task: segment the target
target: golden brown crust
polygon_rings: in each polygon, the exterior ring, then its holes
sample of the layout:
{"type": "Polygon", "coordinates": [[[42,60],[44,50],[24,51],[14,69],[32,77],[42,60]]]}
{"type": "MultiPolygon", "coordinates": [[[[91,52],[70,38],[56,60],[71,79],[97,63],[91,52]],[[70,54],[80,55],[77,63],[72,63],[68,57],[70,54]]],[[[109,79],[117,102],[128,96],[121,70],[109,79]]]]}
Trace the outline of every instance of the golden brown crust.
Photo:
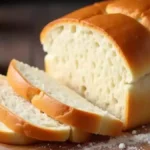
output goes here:
{"type": "Polygon", "coordinates": [[[51,141],[66,141],[69,137],[70,131],[64,130],[60,131],[56,129],[48,129],[39,127],[32,124],[23,119],[17,115],[13,113],[5,107],[4,108],[1,104],[0,106],[0,121],[2,122],[11,129],[16,132],[38,140],[51,141]]]}
{"type": "Polygon", "coordinates": [[[107,6],[107,10],[106,8],[107,13],[118,13],[126,15],[132,17],[136,19],[141,16],[142,13],[146,11],[150,8],[150,1],[148,0],[131,0],[133,1],[127,0],[119,0],[115,1],[111,3],[107,6]]]}
{"type": "MultiPolygon", "coordinates": [[[[67,106],[67,105],[60,102],[51,97],[46,95],[42,90],[40,94],[35,94],[35,96],[31,99],[28,98],[32,103],[34,105],[39,109],[55,119],[60,121],[66,124],[72,125],[72,126],[83,129],[85,131],[92,133],[97,133],[101,134],[103,132],[103,134],[108,135],[114,136],[120,134],[122,129],[122,125],[121,121],[113,119],[111,123],[110,121],[110,128],[111,126],[113,127],[115,123],[116,128],[112,128],[115,130],[107,130],[103,130],[106,132],[100,131],[99,130],[101,123],[101,116],[93,113],[87,112],[77,109],[67,106]]],[[[24,77],[19,73],[14,73],[18,71],[14,65],[16,65],[13,60],[9,65],[13,67],[9,67],[7,77],[9,82],[10,81],[11,81],[10,84],[15,90],[16,88],[16,92],[22,96],[26,95],[28,94],[21,95],[21,92],[19,91],[21,86],[25,86],[27,85],[28,89],[30,85],[29,83],[25,84],[21,84],[22,83],[20,81],[27,82],[29,81],[24,80],[24,77]],[[19,75],[21,76],[19,78],[14,76],[17,74],[17,76],[19,75]],[[12,82],[18,82],[17,79],[19,79],[19,84],[12,82]],[[13,71],[10,70],[13,68],[13,71]],[[14,77],[11,80],[10,78],[14,77]],[[23,79],[20,80],[20,78],[21,78],[23,79]],[[14,79],[15,77],[15,80],[12,80],[14,79]]],[[[26,89],[25,87],[23,88],[26,89]]]]}
{"type": "Polygon", "coordinates": [[[10,144],[17,145],[26,145],[30,144],[35,143],[38,141],[31,138],[25,136],[17,133],[16,132],[12,132],[2,131],[1,129],[0,134],[0,143],[10,144]]]}
{"type": "Polygon", "coordinates": [[[140,20],[139,20],[150,32],[150,10],[147,11],[142,14],[142,15],[140,20]]]}
{"type": "Polygon", "coordinates": [[[111,2],[109,1],[104,1],[106,2],[102,2],[96,3],[92,5],[87,6],[77,10],[67,15],[63,16],[63,18],[77,20],[77,21],[80,20],[86,19],[96,15],[99,14],[104,14],[105,12],[106,6],[111,2]]]}
{"type": "Polygon", "coordinates": [[[108,14],[113,13],[113,14],[118,13],[123,14],[129,16],[133,18],[137,21],[138,21],[143,25],[150,31],[150,12],[149,14],[150,8],[150,1],[148,0],[131,0],[133,1],[125,0],[117,0],[119,1],[114,1],[114,2],[109,4],[108,6],[107,4],[106,11],[108,14]]]}
{"type": "MultiPolygon", "coordinates": [[[[81,20],[92,17],[93,16],[98,14],[102,14],[105,13],[106,6],[111,2],[109,1],[104,1],[106,2],[95,3],[95,4],[84,7],[71,13],[62,17],[63,19],[65,18],[67,22],[67,19],[72,20],[76,22],[79,22],[81,20]]],[[[45,35],[51,26],[53,26],[53,23],[55,24],[57,22],[54,22],[56,21],[52,22],[45,26],[42,32],[41,33],[40,38],[42,44],[42,41],[45,35]]]]}
{"type": "Polygon", "coordinates": [[[35,106],[42,111],[54,118],[64,123],[71,125],[75,127],[80,128],[88,132],[94,133],[98,133],[100,125],[101,119],[99,115],[94,114],[82,111],[83,110],[78,110],[74,108],[68,106],[60,102],[49,96],[48,96],[42,92],[41,93],[39,96],[35,96],[32,100],[33,105],[35,106]]]}

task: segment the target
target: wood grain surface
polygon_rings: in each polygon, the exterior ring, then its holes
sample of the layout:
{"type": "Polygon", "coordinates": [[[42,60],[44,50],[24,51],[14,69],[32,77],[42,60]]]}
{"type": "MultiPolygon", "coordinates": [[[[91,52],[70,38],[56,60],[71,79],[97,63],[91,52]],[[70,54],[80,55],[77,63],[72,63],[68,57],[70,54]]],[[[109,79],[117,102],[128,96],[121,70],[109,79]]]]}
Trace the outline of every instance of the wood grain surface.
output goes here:
{"type": "Polygon", "coordinates": [[[122,143],[124,143],[126,147],[126,148],[122,150],[150,150],[150,143],[147,141],[150,141],[150,125],[149,125],[139,128],[136,129],[136,134],[133,134],[132,131],[123,133],[123,135],[119,137],[113,138],[110,139],[110,137],[102,136],[93,136],[89,142],[82,144],[75,144],[67,142],[60,143],[52,142],[38,143],[33,145],[25,146],[17,146],[2,144],[0,144],[0,150],[120,150],[119,148],[119,144],[122,143]]]}

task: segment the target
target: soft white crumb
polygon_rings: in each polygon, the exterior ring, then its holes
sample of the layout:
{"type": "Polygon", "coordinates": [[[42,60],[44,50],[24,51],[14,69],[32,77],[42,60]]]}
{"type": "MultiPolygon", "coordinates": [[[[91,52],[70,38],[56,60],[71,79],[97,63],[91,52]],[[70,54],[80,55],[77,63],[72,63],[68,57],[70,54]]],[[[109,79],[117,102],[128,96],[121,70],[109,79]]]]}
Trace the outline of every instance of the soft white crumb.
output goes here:
{"type": "Polygon", "coordinates": [[[126,147],[124,143],[120,143],[119,145],[119,149],[125,149],[125,147],[126,147]]]}

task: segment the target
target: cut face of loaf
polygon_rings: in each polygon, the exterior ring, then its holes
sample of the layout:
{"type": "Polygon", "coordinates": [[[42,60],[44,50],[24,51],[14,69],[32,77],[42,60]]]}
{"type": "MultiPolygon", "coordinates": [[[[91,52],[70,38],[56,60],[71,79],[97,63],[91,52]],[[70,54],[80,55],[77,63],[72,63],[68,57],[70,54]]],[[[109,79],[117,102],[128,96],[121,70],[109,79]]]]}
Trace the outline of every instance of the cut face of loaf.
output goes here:
{"type": "Polygon", "coordinates": [[[150,96],[149,92],[150,84],[150,78],[149,74],[150,70],[150,35],[147,29],[139,23],[133,19],[121,14],[101,15],[89,16],[86,20],[86,18],[79,20],[70,14],[69,17],[65,17],[57,20],[47,25],[41,34],[41,42],[45,51],[48,53],[45,60],[46,71],[54,78],[78,92],[95,105],[107,111],[123,121],[125,130],[126,129],[132,128],[142,124],[150,122],[150,100],[149,102],[150,96]]]}
{"type": "Polygon", "coordinates": [[[60,84],[41,70],[38,70],[38,68],[31,67],[28,65],[18,61],[12,60],[9,66],[7,75],[9,83],[18,94],[26,98],[32,102],[32,104],[50,116],[64,123],[81,129],[88,132],[98,134],[114,136],[120,134],[122,130],[122,122],[107,112],[102,110],[95,106],[79,95],[72,90],[63,85],[60,84]]]}
{"type": "Polygon", "coordinates": [[[41,112],[31,104],[31,103],[17,95],[13,90],[8,84],[6,78],[0,76],[0,120],[5,124],[11,129],[19,133],[36,139],[48,141],[65,141],[70,138],[69,137],[70,131],[70,127],[66,125],[60,123],[47,116],[46,114],[41,112]]]}

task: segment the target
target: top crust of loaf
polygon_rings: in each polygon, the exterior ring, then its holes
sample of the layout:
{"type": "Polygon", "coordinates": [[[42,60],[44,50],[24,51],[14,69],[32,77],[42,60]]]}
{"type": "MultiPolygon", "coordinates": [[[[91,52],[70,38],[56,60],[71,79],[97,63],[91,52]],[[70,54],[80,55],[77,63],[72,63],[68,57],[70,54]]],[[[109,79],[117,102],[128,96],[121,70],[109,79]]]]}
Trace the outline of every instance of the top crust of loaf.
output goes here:
{"type": "Polygon", "coordinates": [[[69,14],[64,16],[63,18],[67,18],[75,20],[81,20],[89,18],[92,16],[94,16],[98,14],[102,14],[105,13],[106,6],[111,2],[105,1],[107,2],[94,3],[96,4],[90,5],[75,11],[69,14]]]}
{"type": "Polygon", "coordinates": [[[72,107],[62,103],[46,94],[43,90],[38,94],[34,92],[35,91],[40,90],[36,87],[33,87],[22,75],[18,70],[16,67],[16,63],[20,63],[15,60],[12,60],[9,66],[7,77],[10,84],[17,93],[23,97],[26,98],[32,102],[35,107],[36,105],[36,107],[50,116],[64,123],[83,129],[88,132],[93,133],[115,136],[121,133],[123,126],[122,122],[120,121],[116,118],[112,116],[112,118],[111,119],[109,115],[102,114],[102,115],[94,113],[83,111],[72,107]],[[29,91],[33,93],[32,98],[28,96],[29,91]],[[108,122],[109,126],[107,129],[106,123],[108,122]],[[33,91],[27,90],[29,89],[27,88],[31,89],[30,86],[31,86],[33,91]],[[21,87],[24,87],[24,91],[23,93],[21,87]]]}
{"type": "Polygon", "coordinates": [[[124,14],[128,16],[130,16],[134,18],[137,18],[141,16],[143,12],[147,11],[150,7],[150,1],[148,0],[131,0],[133,1],[125,0],[117,0],[119,1],[114,1],[114,2],[109,4],[107,7],[107,12],[110,13],[119,13],[124,14]]]}
{"type": "Polygon", "coordinates": [[[93,16],[86,19],[80,20],[75,19],[77,20],[69,19],[73,18],[71,14],[70,14],[70,18],[66,18],[65,17],[52,22],[47,25],[43,30],[41,34],[41,43],[44,44],[44,42],[48,37],[48,33],[54,28],[60,25],[64,25],[70,23],[70,24],[75,23],[76,23],[76,25],[86,26],[97,31],[102,33],[111,40],[118,49],[118,51],[123,59],[132,76],[128,81],[125,82],[129,83],[134,82],[137,80],[150,72],[150,66],[149,68],[150,62],[150,49],[149,51],[150,43],[150,35],[148,30],[143,26],[139,23],[133,19],[121,14],[99,15],[93,16]],[[141,56],[142,53],[142,58],[141,56]]]}
{"type": "Polygon", "coordinates": [[[118,13],[126,15],[131,17],[135,19],[142,24],[150,31],[150,9],[149,11],[150,5],[150,1],[148,0],[134,0],[130,1],[126,0],[123,1],[120,0],[116,1],[107,5],[106,10],[106,11],[109,15],[111,13],[115,14],[113,13],[118,13]]]}

